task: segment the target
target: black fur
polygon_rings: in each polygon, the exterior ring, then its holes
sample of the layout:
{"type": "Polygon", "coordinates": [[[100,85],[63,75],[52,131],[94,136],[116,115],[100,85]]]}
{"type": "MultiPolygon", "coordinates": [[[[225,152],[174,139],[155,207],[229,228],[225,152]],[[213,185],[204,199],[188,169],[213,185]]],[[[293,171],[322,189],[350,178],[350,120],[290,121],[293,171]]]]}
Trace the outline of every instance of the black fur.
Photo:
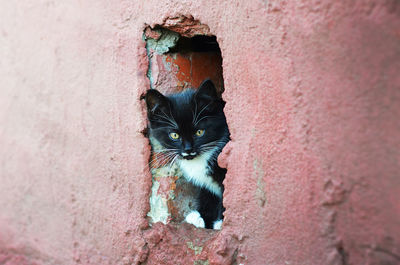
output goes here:
{"type": "MultiPolygon", "coordinates": [[[[209,80],[205,80],[199,87],[197,91],[189,89],[182,92],[165,96],[156,90],[150,88],[145,97],[147,106],[149,123],[149,136],[159,142],[170,162],[174,163],[181,159],[186,159],[191,160],[207,152],[212,152],[211,158],[207,161],[208,165],[208,169],[207,176],[211,177],[218,185],[222,195],[223,191],[223,181],[227,170],[220,168],[217,163],[217,158],[222,149],[229,140],[229,132],[225,117],[223,110],[225,103],[222,99],[218,97],[214,84],[209,80]],[[174,139],[170,137],[170,133],[175,133],[179,134],[179,139],[174,139]],[[200,136],[195,135],[197,130],[204,130],[204,135],[200,136]]],[[[205,222],[206,228],[212,228],[213,222],[223,218],[222,214],[224,210],[222,203],[222,196],[218,196],[206,187],[199,187],[200,190],[197,205],[199,205],[198,211],[205,222]]]]}

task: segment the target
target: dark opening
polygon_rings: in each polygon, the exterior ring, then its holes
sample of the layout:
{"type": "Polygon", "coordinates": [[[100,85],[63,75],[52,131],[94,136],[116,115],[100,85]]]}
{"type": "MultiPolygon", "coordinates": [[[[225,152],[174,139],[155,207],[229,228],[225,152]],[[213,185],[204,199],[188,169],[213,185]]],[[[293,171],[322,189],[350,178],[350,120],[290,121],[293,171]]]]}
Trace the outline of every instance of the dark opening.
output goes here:
{"type": "MultiPolygon", "coordinates": [[[[164,95],[173,93],[177,93],[189,88],[196,89],[207,78],[213,81],[217,91],[219,98],[224,90],[221,52],[216,37],[207,35],[195,35],[192,37],[186,37],[174,31],[158,26],[153,29],[149,27],[145,29],[144,38],[146,42],[147,54],[149,62],[149,69],[147,75],[150,81],[151,88],[156,89],[164,95]]],[[[186,216],[196,207],[195,202],[198,196],[198,188],[182,176],[183,174],[179,166],[172,168],[171,165],[164,165],[164,161],[162,155],[158,157],[159,153],[154,152],[154,148],[152,148],[153,152],[150,158],[150,166],[153,179],[153,185],[150,200],[150,211],[148,215],[151,223],[158,222],[168,223],[173,222],[179,223],[184,221],[186,216]]]]}
{"type": "Polygon", "coordinates": [[[214,52],[220,54],[221,54],[221,52],[217,41],[215,36],[205,36],[201,35],[199,36],[195,36],[191,38],[184,37],[180,37],[176,45],[176,46],[171,49],[170,50],[171,53],[177,52],[181,53],[190,52],[214,52]]]}

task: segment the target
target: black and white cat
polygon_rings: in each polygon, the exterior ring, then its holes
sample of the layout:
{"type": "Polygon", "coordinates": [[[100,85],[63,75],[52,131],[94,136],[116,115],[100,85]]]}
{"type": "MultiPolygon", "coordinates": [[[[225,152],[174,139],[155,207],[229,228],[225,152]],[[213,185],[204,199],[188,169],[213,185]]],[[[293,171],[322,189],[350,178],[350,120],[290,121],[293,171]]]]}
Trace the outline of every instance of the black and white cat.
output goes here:
{"type": "Polygon", "coordinates": [[[196,204],[198,208],[191,212],[185,217],[185,221],[198,227],[220,229],[222,224],[223,214],[222,196],[224,188],[222,183],[226,173],[226,169],[220,168],[217,163],[217,158],[223,148],[229,140],[229,131],[223,110],[225,103],[222,99],[218,97],[216,89],[212,81],[206,79],[199,87],[196,92],[190,89],[166,96],[153,89],[148,90],[145,97],[149,122],[149,136],[152,145],[165,152],[171,163],[176,163],[186,180],[195,185],[199,190],[196,204]]]}

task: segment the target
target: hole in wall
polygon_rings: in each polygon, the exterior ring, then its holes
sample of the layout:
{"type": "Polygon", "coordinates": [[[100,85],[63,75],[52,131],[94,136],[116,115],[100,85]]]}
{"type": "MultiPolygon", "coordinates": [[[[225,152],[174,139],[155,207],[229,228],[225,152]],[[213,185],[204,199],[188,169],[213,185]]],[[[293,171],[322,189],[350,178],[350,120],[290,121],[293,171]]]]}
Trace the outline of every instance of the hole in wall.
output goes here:
{"type": "MultiPolygon", "coordinates": [[[[172,18],[173,23],[167,21],[162,25],[146,28],[143,35],[145,41],[149,65],[147,76],[150,81],[150,87],[159,91],[164,95],[179,93],[188,89],[196,90],[206,79],[210,79],[214,85],[219,99],[223,107],[224,102],[220,99],[224,89],[221,52],[216,37],[210,34],[207,26],[191,18],[172,18]]],[[[196,209],[202,192],[198,185],[194,185],[194,181],[188,181],[182,169],[176,161],[179,157],[172,163],[174,156],[167,153],[155,152],[156,146],[160,143],[146,130],[146,136],[150,136],[150,141],[152,145],[152,154],[149,160],[150,168],[152,175],[152,188],[150,198],[150,209],[148,216],[150,223],[161,222],[165,224],[170,223],[179,223],[184,222],[186,217],[196,209]]],[[[216,175],[220,182],[221,174],[225,174],[226,170],[218,167],[216,175]]],[[[157,147],[162,150],[167,148],[162,148],[157,147]]],[[[208,224],[208,228],[213,228],[208,224]]]]}
{"type": "Polygon", "coordinates": [[[157,89],[161,92],[166,93],[171,93],[181,91],[186,88],[197,88],[205,78],[209,78],[213,81],[219,93],[223,92],[222,58],[219,46],[215,36],[209,35],[196,35],[192,37],[185,37],[176,32],[157,26],[153,29],[147,27],[143,36],[146,41],[147,53],[149,60],[149,69],[147,75],[150,81],[151,88],[157,89]]]}

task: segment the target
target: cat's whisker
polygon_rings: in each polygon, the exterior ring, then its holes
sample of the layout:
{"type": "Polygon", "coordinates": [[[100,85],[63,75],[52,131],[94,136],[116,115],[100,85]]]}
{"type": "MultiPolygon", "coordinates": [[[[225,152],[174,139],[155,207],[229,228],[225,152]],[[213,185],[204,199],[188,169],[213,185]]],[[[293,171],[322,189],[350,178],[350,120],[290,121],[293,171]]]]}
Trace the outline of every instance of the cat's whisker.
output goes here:
{"type": "Polygon", "coordinates": [[[169,169],[169,174],[171,174],[171,169],[179,155],[177,153],[175,156],[169,164],[170,164],[169,169]]]}
{"type": "Polygon", "coordinates": [[[216,146],[216,143],[215,142],[211,142],[209,143],[201,145],[204,147],[211,146],[216,146]]]}
{"type": "Polygon", "coordinates": [[[211,102],[209,103],[204,107],[202,109],[197,115],[195,119],[194,125],[195,124],[197,124],[197,120],[202,112],[210,105],[214,102],[211,102]]]}
{"type": "Polygon", "coordinates": [[[217,149],[215,146],[211,146],[207,147],[202,147],[201,149],[202,151],[205,150],[207,151],[217,149]]]}
{"type": "Polygon", "coordinates": [[[167,153],[171,153],[179,151],[180,150],[173,148],[175,149],[170,148],[172,149],[165,148],[167,149],[152,150],[151,152],[154,154],[161,153],[159,154],[163,153],[161,154],[167,153]]]}
{"type": "Polygon", "coordinates": [[[193,117],[192,120],[192,124],[194,124],[195,111],[194,113],[192,108],[191,110],[192,116],[193,117]]]}
{"type": "Polygon", "coordinates": [[[150,165],[150,168],[161,168],[168,164],[168,163],[170,160],[168,159],[166,160],[164,160],[161,162],[154,163],[150,165]]]}
{"type": "Polygon", "coordinates": [[[174,128],[176,128],[176,126],[170,122],[162,120],[155,120],[153,119],[150,121],[162,123],[169,125],[174,128]]]}
{"type": "Polygon", "coordinates": [[[219,141],[214,141],[204,144],[203,143],[203,147],[214,146],[224,145],[229,141],[221,141],[217,140],[219,141]]]}
{"type": "Polygon", "coordinates": [[[171,148],[169,149],[168,148],[164,149],[152,150],[152,153],[159,153],[167,151],[179,151],[179,150],[175,148],[171,148]]]}
{"type": "Polygon", "coordinates": [[[203,150],[199,153],[205,153],[212,152],[211,155],[211,156],[215,155],[219,155],[217,154],[221,153],[216,150],[212,149],[208,150],[203,150]]]}
{"type": "Polygon", "coordinates": [[[154,159],[150,162],[149,163],[150,167],[153,168],[157,168],[161,166],[163,165],[161,164],[165,161],[163,160],[165,159],[161,160],[157,158],[154,159]]]}
{"type": "Polygon", "coordinates": [[[171,114],[171,109],[169,109],[170,113],[171,116],[168,116],[165,112],[161,110],[161,111],[164,115],[165,118],[170,121],[177,127],[179,126],[177,124],[173,117],[172,112],[171,114]]]}
{"type": "Polygon", "coordinates": [[[176,120],[174,120],[169,117],[165,115],[165,112],[164,115],[154,114],[154,116],[158,117],[164,120],[157,120],[157,122],[160,122],[168,124],[175,128],[178,128],[178,126],[176,122],[174,121],[176,120]]]}
{"type": "Polygon", "coordinates": [[[201,118],[194,123],[195,126],[202,120],[206,118],[216,117],[218,116],[205,116],[201,118]]]}
{"type": "Polygon", "coordinates": [[[155,153],[153,160],[149,162],[150,166],[153,168],[154,165],[160,165],[157,167],[161,167],[166,165],[170,161],[172,157],[176,156],[178,154],[175,152],[168,152],[164,153],[158,153],[163,155],[161,157],[155,153]]]}
{"type": "Polygon", "coordinates": [[[200,153],[211,152],[209,151],[214,151],[213,153],[218,151],[220,150],[214,147],[208,147],[206,148],[202,148],[200,149],[200,153]]]}
{"type": "MultiPolygon", "coordinates": [[[[198,101],[194,100],[195,106],[195,111],[193,115],[192,124],[194,124],[197,116],[197,102],[198,101]]],[[[192,112],[193,114],[193,111],[192,112]]]]}
{"type": "Polygon", "coordinates": [[[167,120],[172,122],[174,121],[173,118],[172,118],[165,114],[165,112],[161,111],[163,113],[160,113],[162,114],[156,113],[153,115],[167,120]]]}
{"type": "Polygon", "coordinates": [[[170,117],[171,117],[173,121],[177,128],[178,128],[177,122],[175,120],[173,115],[171,111],[171,108],[169,108],[170,117]]]}

